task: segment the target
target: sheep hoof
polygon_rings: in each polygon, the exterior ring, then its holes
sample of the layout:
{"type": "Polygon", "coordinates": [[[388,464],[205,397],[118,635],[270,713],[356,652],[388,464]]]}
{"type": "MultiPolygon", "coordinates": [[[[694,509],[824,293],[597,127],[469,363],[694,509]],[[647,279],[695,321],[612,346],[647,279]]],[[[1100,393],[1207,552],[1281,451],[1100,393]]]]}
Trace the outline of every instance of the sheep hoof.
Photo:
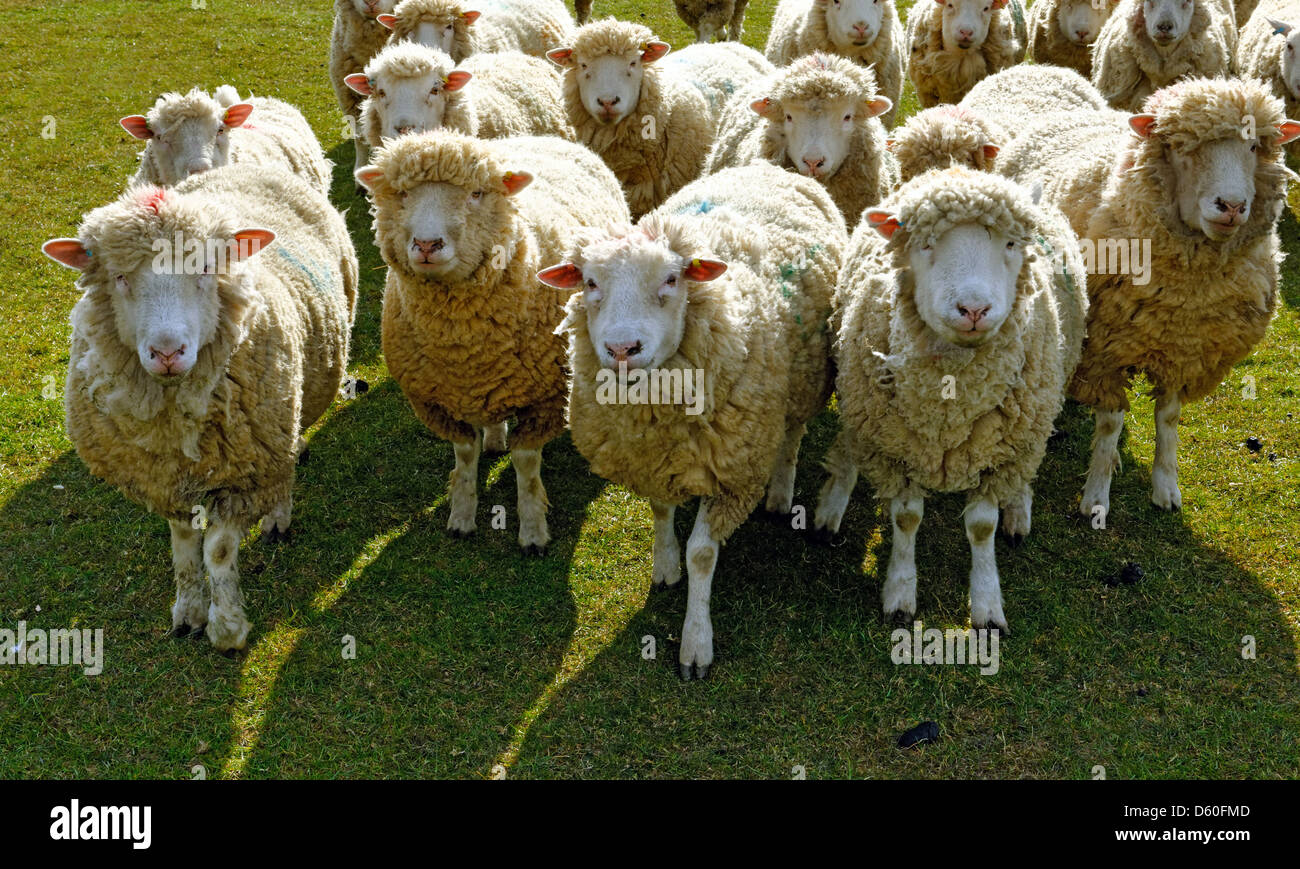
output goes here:
{"type": "Polygon", "coordinates": [[[170,633],[170,637],[177,639],[185,638],[191,633],[191,627],[187,624],[180,624],[182,625],[175,626],[170,633]]]}
{"type": "Polygon", "coordinates": [[[836,539],[837,534],[827,526],[815,526],[810,535],[812,540],[818,544],[829,546],[833,544],[836,539]]]}
{"type": "Polygon", "coordinates": [[[262,541],[268,545],[275,545],[287,542],[290,538],[290,530],[281,530],[277,527],[273,527],[264,533],[262,541]]]}
{"type": "Polygon", "coordinates": [[[304,466],[308,464],[310,456],[310,449],[304,449],[298,456],[296,464],[299,466],[304,466]]]}
{"type": "Polygon", "coordinates": [[[464,540],[473,536],[475,532],[473,528],[466,530],[448,527],[447,532],[451,538],[458,540],[464,540]]]}
{"type": "Polygon", "coordinates": [[[194,629],[190,636],[191,638],[196,640],[205,638],[206,632],[206,625],[200,625],[198,628],[194,629]]]}
{"type": "Polygon", "coordinates": [[[1018,533],[1006,535],[1007,542],[1013,547],[1019,547],[1026,540],[1026,535],[1018,533]]]}
{"type": "Polygon", "coordinates": [[[682,681],[702,680],[707,679],[710,671],[710,665],[686,664],[679,663],[679,675],[682,681]]]}
{"type": "Polygon", "coordinates": [[[541,557],[545,556],[547,549],[546,545],[533,544],[529,544],[521,547],[522,554],[526,557],[541,557]]]}
{"type": "Polygon", "coordinates": [[[900,609],[886,614],[886,622],[898,627],[910,627],[915,620],[915,613],[900,609]]]}
{"type": "Polygon", "coordinates": [[[235,648],[231,648],[221,652],[224,657],[231,660],[235,660],[238,656],[239,650],[235,648]]]}

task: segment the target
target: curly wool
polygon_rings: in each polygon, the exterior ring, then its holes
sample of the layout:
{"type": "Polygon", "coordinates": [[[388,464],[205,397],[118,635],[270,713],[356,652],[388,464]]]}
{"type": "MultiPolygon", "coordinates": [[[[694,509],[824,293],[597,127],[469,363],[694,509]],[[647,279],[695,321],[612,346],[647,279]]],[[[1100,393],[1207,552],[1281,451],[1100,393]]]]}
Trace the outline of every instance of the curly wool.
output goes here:
{"type": "Polygon", "coordinates": [[[565,44],[574,36],[574,22],[562,0],[493,0],[487,3],[476,3],[463,0],[401,0],[394,11],[395,19],[391,41],[415,40],[417,31],[422,23],[432,23],[439,32],[448,25],[455,27],[451,55],[458,64],[474,53],[516,51],[542,59],[549,50],[565,44]],[[464,12],[481,11],[480,17],[472,25],[465,20],[464,12]]]}
{"type": "Polygon", "coordinates": [[[563,93],[567,115],[579,141],[601,157],[623,185],[633,219],[655,208],[684,185],[699,176],[715,134],[707,100],[695,86],[670,74],[657,63],[645,64],[637,108],[616,124],[604,124],[592,117],[581,101],[577,64],[604,55],[626,55],[640,50],[656,36],[643,25],[607,19],[580,27],[571,45],[575,62],[563,70],[563,93]],[[656,135],[647,138],[642,134],[648,117],[653,119],[656,135]]]}
{"type": "Polygon", "coordinates": [[[920,3],[913,7],[907,22],[906,44],[909,48],[908,75],[914,86],[921,107],[926,108],[942,103],[957,103],[980,79],[1022,61],[1025,49],[1025,39],[1016,32],[1023,29],[1023,22],[1018,27],[1013,5],[1019,7],[1019,0],[1010,0],[1008,7],[993,9],[987,37],[978,49],[944,50],[942,31],[942,5],[928,2],[920,3]]]}
{"type": "Polygon", "coordinates": [[[901,182],[905,183],[929,170],[957,166],[964,166],[981,171],[993,171],[997,159],[986,155],[985,148],[990,145],[999,146],[1009,138],[1000,126],[977,113],[958,105],[942,105],[920,111],[894,134],[888,149],[897,160],[901,182]]]}
{"type": "Polygon", "coordinates": [[[204,505],[211,515],[255,521],[289,497],[300,433],[316,421],[336,395],[345,371],[358,282],[356,257],[343,220],[325,198],[299,179],[277,169],[231,165],[196,175],[174,188],[132,187],[117,201],[88,213],[77,235],[93,256],[78,285],[84,294],[72,312],[72,341],[65,393],[66,432],[91,473],[118,487],[129,499],[168,519],[189,520],[193,505],[204,505]],[[227,238],[247,226],[264,226],[278,233],[274,243],[243,264],[234,264],[216,278],[220,315],[215,337],[198,352],[194,368],[176,385],[164,385],[144,372],[135,349],[120,339],[114,307],[114,274],[129,272],[155,257],[153,240],[227,238]]]}
{"type": "MultiPolygon", "coordinates": [[[[360,15],[351,0],[335,0],[335,14],[331,38],[329,61],[329,75],[340,110],[346,116],[358,119],[362,97],[348,87],[344,81],[346,76],[363,70],[373,56],[381,50],[389,38],[389,31],[374,18],[360,15]]],[[[388,2],[388,11],[392,11],[392,3],[388,2]]]]}
{"type": "MultiPolygon", "coordinates": [[[[813,107],[822,102],[839,99],[870,100],[879,94],[871,67],[859,67],[841,56],[817,52],[750,84],[731,99],[721,119],[716,139],[705,164],[706,175],[730,166],[741,166],[761,159],[793,172],[798,171],[790,159],[782,123],[770,121],[754,112],[750,105],[762,98],[770,99],[778,115],[782,107],[797,103],[813,107]]],[[[834,174],[816,180],[824,184],[850,228],[855,226],[864,209],[879,202],[898,182],[898,167],[886,147],[884,129],[879,119],[857,116],[848,153],[834,174]]]]}
{"type": "Polygon", "coordinates": [[[710,122],[716,127],[728,102],[737,91],[755,80],[772,73],[776,68],[754,49],[731,41],[710,44],[696,44],[670,53],[656,64],[663,74],[680,81],[687,81],[699,91],[708,105],[710,122]]]}
{"type": "MultiPolygon", "coordinates": [[[[1271,17],[1300,27],[1300,3],[1295,0],[1263,0],[1241,28],[1236,57],[1237,70],[1241,77],[1257,79],[1266,83],[1274,95],[1283,101],[1287,117],[1294,118],[1300,116],[1300,98],[1290,91],[1282,76],[1282,60],[1287,38],[1276,34],[1267,19],[1271,17]]],[[[1293,142],[1284,147],[1291,152],[1300,151],[1300,146],[1293,142]]]]}
{"type": "Polygon", "coordinates": [[[595,156],[580,146],[551,136],[480,140],[447,130],[399,137],[376,155],[376,165],[385,173],[373,185],[376,242],[388,267],[383,308],[382,341],[386,364],[421,421],[441,438],[461,443],[475,440],[476,429],[518,417],[510,436],[510,449],[536,449],[563,431],[567,359],[563,340],[553,334],[568,294],[539,284],[536,271],[561,259],[574,233],[583,228],[630,220],[617,180],[595,156]],[[445,182],[470,190],[505,192],[504,175],[519,169],[534,174],[532,183],[514,196],[499,199],[510,231],[482,244],[483,256],[465,279],[449,280],[414,272],[404,254],[409,239],[398,218],[401,192],[426,182],[445,182]],[[495,245],[505,252],[505,268],[496,258],[495,245]]]}
{"type": "Polygon", "coordinates": [[[1103,27],[1094,46],[1092,81],[1111,107],[1135,113],[1149,95],[1179,79],[1199,76],[1212,77],[1229,75],[1235,36],[1231,23],[1211,0],[1194,0],[1196,6],[1187,34],[1169,50],[1158,49],[1147,33],[1142,0],[1122,0],[1103,27]]]}
{"type": "Polygon", "coordinates": [[[959,104],[997,123],[1006,130],[1014,130],[1024,125],[1027,119],[1053,112],[1101,111],[1107,106],[1099,91],[1085,78],[1072,70],[1057,66],[1018,64],[987,77],[977,83],[959,104]]]}
{"type": "Polygon", "coordinates": [[[910,487],[939,492],[971,492],[1003,502],[1019,494],[1033,481],[1062,402],[1066,383],[1079,357],[1086,308],[1083,261],[1072,233],[1059,211],[1034,205],[1025,189],[999,176],[956,167],[927,173],[903,186],[884,204],[903,224],[887,243],[865,222],[854,232],[835,298],[837,390],[842,428],[841,442],[882,499],[894,498],[910,487]],[[958,223],[975,221],[1022,240],[1027,246],[1014,308],[996,335],[977,348],[958,348],[941,341],[927,328],[917,309],[907,251],[931,241],[958,223]],[[956,398],[938,400],[942,382],[949,374],[957,380],[956,398]]]}
{"type": "MultiPolygon", "coordinates": [[[[1037,65],[1054,65],[1071,69],[1086,77],[1092,74],[1092,43],[1082,44],[1070,40],[1062,33],[1058,16],[1062,0],[1037,0],[1029,7],[1027,24],[1028,34],[1028,57],[1037,65]]],[[[1105,0],[1108,14],[1113,13],[1116,0],[1105,0]]]]}
{"type": "MultiPolygon", "coordinates": [[[[569,333],[571,369],[570,422],[574,446],[589,460],[593,472],[656,502],[679,505],[695,497],[710,497],[709,523],[714,539],[723,540],[746,519],[761,497],[788,427],[801,425],[825,407],[831,384],[825,323],[835,279],[847,239],[842,218],[822,187],[810,179],[789,175],[768,164],[728,169],[693,182],[637,225],[612,231],[629,246],[667,242],[678,254],[716,257],[728,263],[727,273],[710,283],[686,282],[689,301],[684,332],[677,353],[662,364],[661,369],[703,369],[706,400],[701,414],[691,416],[679,405],[602,404],[595,396],[599,363],[590,339],[582,292],[572,295],[562,328],[569,333]]],[[[571,245],[567,259],[581,267],[593,235],[571,245]]]]}
{"type": "Polygon", "coordinates": [[[852,46],[848,53],[830,40],[826,24],[826,0],[781,0],[773,15],[765,52],[768,60],[780,67],[788,66],[798,58],[817,52],[840,54],[860,65],[871,67],[879,84],[879,92],[891,100],[894,107],[880,118],[886,128],[893,129],[903,90],[906,39],[894,0],[884,0],[880,30],[875,39],[867,46],[852,46]]]}

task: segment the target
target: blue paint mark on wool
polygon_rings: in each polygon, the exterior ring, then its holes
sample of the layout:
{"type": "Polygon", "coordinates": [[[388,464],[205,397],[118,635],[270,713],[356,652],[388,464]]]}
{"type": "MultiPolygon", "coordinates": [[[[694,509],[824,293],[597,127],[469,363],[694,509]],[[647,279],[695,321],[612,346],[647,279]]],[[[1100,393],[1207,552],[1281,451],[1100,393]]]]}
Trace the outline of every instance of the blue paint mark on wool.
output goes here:
{"type": "Polygon", "coordinates": [[[307,276],[313,288],[318,294],[325,295],[331,292],[327,282],[332,283],[333,273],[328,267],[324,267],[314,259],[309,258],[310,265],[306,264],[292,253],[282,244],[277,244],[275,249],[284,260],[300,270],[307,276]],[[325,276],[322,278],[318,271],[323,272],[325,276]]]}

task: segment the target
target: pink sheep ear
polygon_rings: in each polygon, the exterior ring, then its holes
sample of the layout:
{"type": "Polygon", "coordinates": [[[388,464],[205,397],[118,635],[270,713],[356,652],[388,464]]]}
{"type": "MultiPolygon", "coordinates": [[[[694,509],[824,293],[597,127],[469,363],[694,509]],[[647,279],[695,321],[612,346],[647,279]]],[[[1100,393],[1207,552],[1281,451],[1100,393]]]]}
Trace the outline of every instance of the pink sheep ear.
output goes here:
{"type": "Polygon", "coordinates": [[[461,17],[465,20],[466,24],[471,25],[477,21],[482,14],[478,11],[466,11],[461,13],[461,17]]]}
{"type": "Polygon", "coordinates": [[[893,152],[895,148],[896,141],[893,137],[885,139],[885,146],[887,151],[893,152]]]}
{"type": "Polygon", "coordinates": [[[1300,137],[1300,123],[1289,119],[1284,121],[1276,127],[1279,135],[1277,142],[1278,145],[1285,145],[1300,137]]]}
{"type": "Polygon", "coordinates": [[[992,144],[986,144],[982,146],[982,153],[984,161],[993,161],[998,154],[1000,149],[999,146],[992,144]]]}
{"type": "Polygon", "coordinates": [[[119,122],[123,129],[137,139],[150,139],[154,137],[153,131],[149,129],[146,118],[141,115],[134,115],[122,118],[119,122]]]}
{"type": "Polygon", "coordinates": [[[670,51],[670,45],[660,41],[654,41],[645,44],[641,56],[643,63],[650,64],[660,59],[670,51]]]}
{"type": "Polygon", "coordinates": [[[255,255],[263,248],[275,240],[276,235],[272,230],[260,228],[249,228],[235,231],[230,246],[229,258],[231,262],[241,262],[250,258],[255,255]]]}
{"type": "Polygon", "coordinates": [[[505,187],[507,196],[513,196],[526,187],[532,182],[533,176],[527,172],[517,172],[507,171],[501,179],[505,187]]]}
{"type": "Polygon", "coordinates": [[[382,13],[375,18],[381,25],[390,30],[394,29],[397,22],[397,18],[395,15],[387,13],[382,13]]]}
{"type": "Polygon", "coordinates": [[[64,238],[57,238],[45,242],[42,246],[43,253],[55,261],[67,267],[83,271],[89,266],[91,258],[91,252],[86,250],[82,243],[78,239],[64,238]]]}
{"type": "Polygon", "coordinates": [[[452,92],[459,90],[472,79],[472,74],[464,71],[455,70],[450,72],[445,80],[445,91],[452,92]]]}
{"type": "Polygon", "coordinates": [[[546,53],[547,58],[556,64],[562,67],[571,66],[573,63],[572,55],[574,50],[570,48],[557,48],[551,50],[546,53]]]}
{"type": "Polygon", "coordinates": [[[356,181],[368,190],[373,191],[375,185],[384,174],[382,170],[374,166],[364,166],[354,172],[354,177],[356,181]]]}
{"type": "Polygon", "coordinates": [[[1009,0],[993,0],[992,5],[993,9],[1000,9],[1005,8],[1008,4],[1009,0]]]}
{"type": "Polygon", "coordinates": [[[889,111],[893,106],[892,100],[884,96],[877,96],[866,102],[866,107],[867,117],[876,117],[889,111]]]}
{"type": "Polygon", "coordinates": [[[365,96],[369,96],[373,93],[368,78],[365,73],[356,73],[345,76],[344,81],[349,88],[356,93],[365,96]]]}
{"type": "Polygon", "coordinates": [[[229,107],[223,117],[223,124],[229,128],[236,128],[244,124],[252,112],[254,107],[248,103],[239,103],[229,107]]]}
{"type": "Polygon", "coordinates": [[[1136,114],[1129,117],[1129,125],[1133,132],[1141,138],[1146,139],[1152,138],[1156,135],[1155,127],[1156,117],[1152,114],[1136,114]]]}
{"type": "Polygon", "coordinates": [[[891,239],[896,231],[902,227],[902,223],[889,211],[878,209],[872,209],[865,212],[864,216],[873,229],[886,239],[891,239]]]}
{"type": "Polygon", "coordinates": [[[756,113],[766,119],[772,120],[776,120],[778,116],[779,110],[775,103],[769,98],[764,98],[755,101],[750,104],[751,109],[756,113]]]}
{"type": "Polygon", "coordinates": [[[582,272],[575,264],[565,262],[545,269],[537,273],[536,277],[542,283],[553,288],[569,290],[576,288],[582,280],[582,272]]]}
{"type": "Polygon", "coordinates": [[[717,260],[698,258],[693,258],[683,271],[682,275],[689,280],[700,282],[709,282],[721,276],[727,269],[727,264],[717,260]]]}

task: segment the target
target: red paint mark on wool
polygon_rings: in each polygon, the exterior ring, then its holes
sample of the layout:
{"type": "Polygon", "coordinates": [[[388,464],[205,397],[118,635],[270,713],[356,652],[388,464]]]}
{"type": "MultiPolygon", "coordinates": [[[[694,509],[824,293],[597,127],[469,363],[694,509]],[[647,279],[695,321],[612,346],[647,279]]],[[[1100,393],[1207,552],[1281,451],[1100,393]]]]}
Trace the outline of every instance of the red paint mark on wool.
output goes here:
{"type": "Polygon", "coordinates": [[[142,208],[147,208],[152,210],[155,214],[159,214],[159,206],[163,201],[165,197],[165,189],[157,187],[151,187],[143,190],[139,193],[136,200],[138,205],[142,208]]]}

